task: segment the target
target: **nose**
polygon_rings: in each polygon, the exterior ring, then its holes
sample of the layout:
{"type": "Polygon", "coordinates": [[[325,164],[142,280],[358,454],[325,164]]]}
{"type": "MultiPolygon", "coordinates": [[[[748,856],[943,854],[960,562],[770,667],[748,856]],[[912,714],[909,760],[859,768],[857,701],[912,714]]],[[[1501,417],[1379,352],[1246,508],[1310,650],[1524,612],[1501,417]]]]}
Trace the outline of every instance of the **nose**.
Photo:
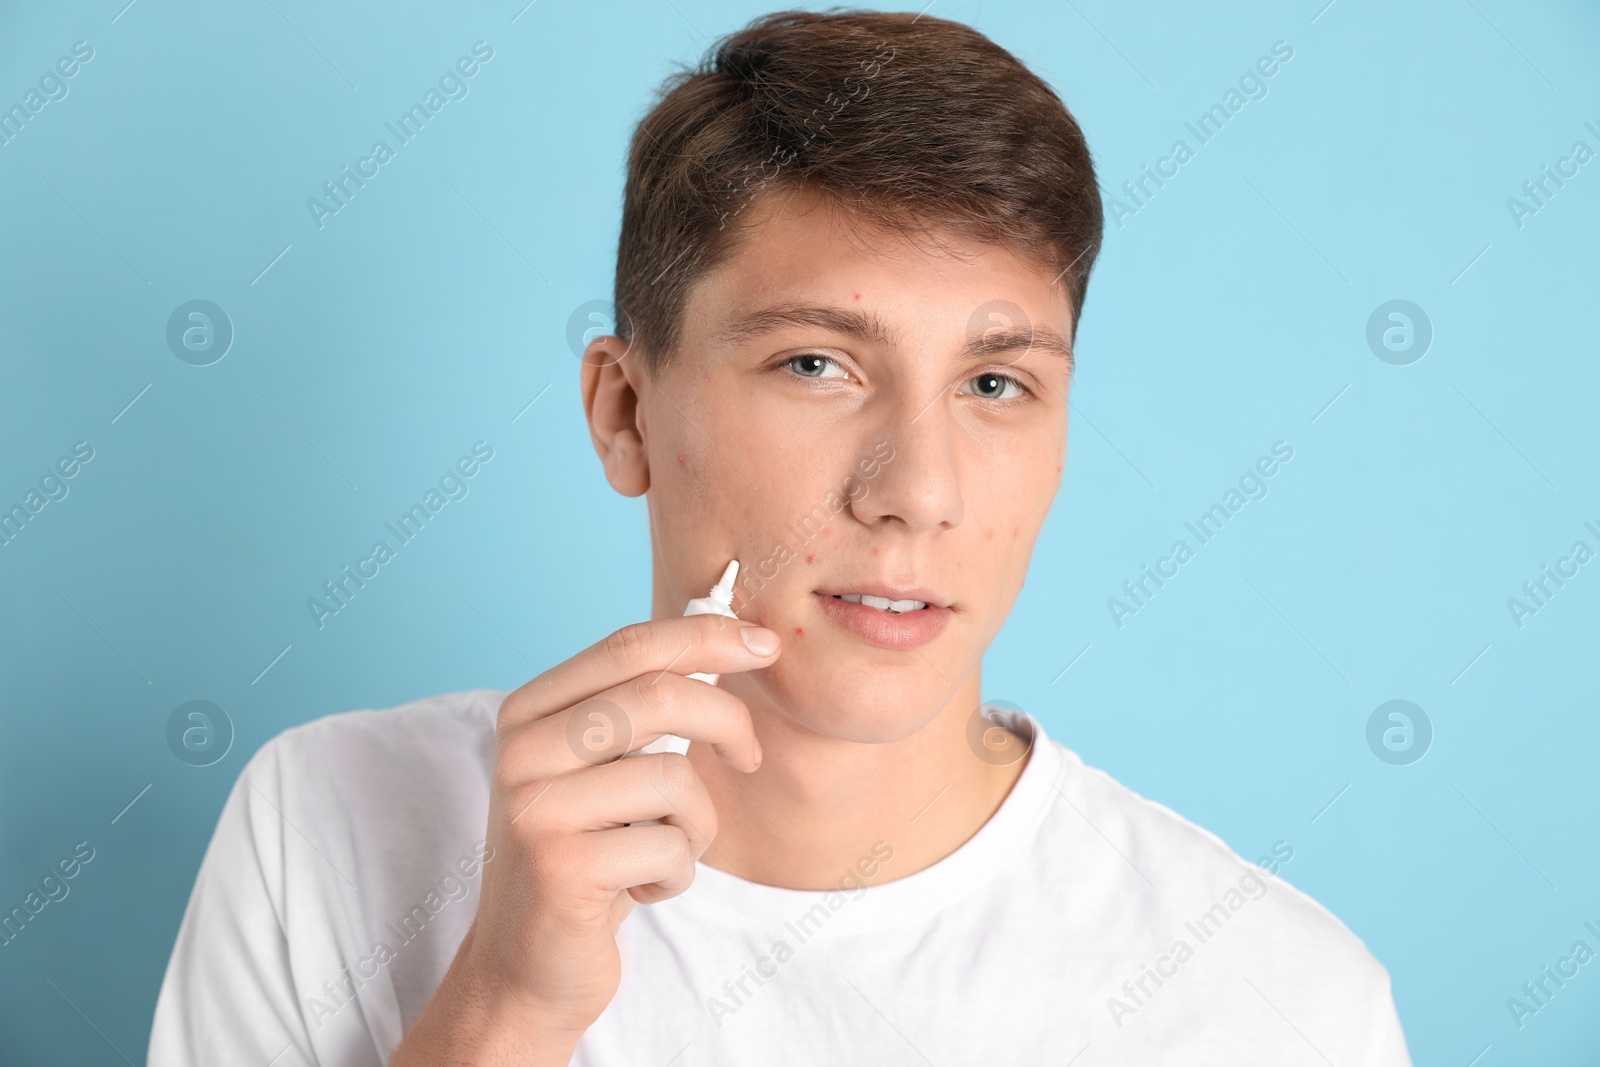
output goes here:
{"type": "Polygon", "coordinates": [[[912,533],[932,532],[956,527],[964,517],[955,426],[942,396],[924,404],[923,398],[907,397],[907,403],[897,405],[892,415],[876,425],[876,433],[867,443],[868,454],[886,442],[893,450],[888,460],[880,462],[876,477],[862,479],[868,491],[852,495],[852,514],[868,526],[900,525],[912,533]]]}

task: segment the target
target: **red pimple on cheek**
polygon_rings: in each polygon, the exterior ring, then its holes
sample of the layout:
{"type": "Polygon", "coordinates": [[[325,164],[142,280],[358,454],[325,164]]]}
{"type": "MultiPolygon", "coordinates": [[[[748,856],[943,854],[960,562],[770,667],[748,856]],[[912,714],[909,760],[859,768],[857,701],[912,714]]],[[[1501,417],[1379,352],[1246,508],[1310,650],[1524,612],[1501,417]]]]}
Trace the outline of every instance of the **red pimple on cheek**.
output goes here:
{"type": "Polygon", "coordinates": [[[809,564],[813,564],[816,562],[816,558],[814,554],[808,554],[806,557],[806,562],[809,564]]]}
{"type": "Polygon", "coordinates": [[[681,465],[685,465],[687,457],[685,452],[680,452],[677,456],[677,462],[681,465]]]}
{"type": "Polygon", "coordinates": [[[795,626],[795,632],[796,636],[803,636],[803,628],[799,626],[795,626]]]}
{"type": "Polygon", "coordinates": [[[875,548],[870,549],[870,554],[875,557],[879,555],[879,549],[875,548]]]}
{"type": "Polygon", "coordinates": [[[994,531],[992,528],[985,531],[985,539],[992,539],[994,535],[994,531]]]}

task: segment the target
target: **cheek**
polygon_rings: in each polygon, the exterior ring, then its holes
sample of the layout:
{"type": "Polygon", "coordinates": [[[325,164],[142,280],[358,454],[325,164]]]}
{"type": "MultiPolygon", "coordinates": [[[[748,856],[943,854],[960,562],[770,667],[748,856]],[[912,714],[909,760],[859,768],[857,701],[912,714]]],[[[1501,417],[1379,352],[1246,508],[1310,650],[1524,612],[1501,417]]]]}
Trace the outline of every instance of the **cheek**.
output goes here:
{"type": "Polygon", "coordinates": [[[748,483],[724,455],[720,455],[710,440],[689,426],[678,421],[671,425],[672,432],[653,442],[650,456],[652,483],[659,483],[676,507],[686,507],[699,513],[717,508],[716,500],[730,497],[729,489],[748,488],[748,483]]]}
{"type": "Polygon", "coordinates": [[[1027,569],[1029,554],[1057,490],[1062,467],[1060,451],[1041,450],[1033,454],[1015,455],[972,482],[982,488],[979,497],[968,496],[968,521],[973,523],[971,550],[956,555],[948,564],[962,574],[986,573],[991,575],[1027,569]]]}

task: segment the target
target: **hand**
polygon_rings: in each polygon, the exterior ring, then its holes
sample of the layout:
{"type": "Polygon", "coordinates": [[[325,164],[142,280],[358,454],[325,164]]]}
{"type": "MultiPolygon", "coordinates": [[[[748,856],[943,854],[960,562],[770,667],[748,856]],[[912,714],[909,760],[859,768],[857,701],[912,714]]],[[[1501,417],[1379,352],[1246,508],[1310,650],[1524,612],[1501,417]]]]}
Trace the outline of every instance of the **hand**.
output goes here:
{"type": "Polygon", "coordinates": [[[494,861],[485,864],[478,912],[443,982],[392,1060],[392,1065],[477,1054],[470,1062],[493,1063],[514,1053],[520,1063],[566,1063],[574,1045],[616,994],[621,970],[615,932],[634,904],[671,898],[692,884],[695,864],[717,833],[717,817],[706,788],[686,756],[668,752],[620,759],[669,732],[710,746],[732,768],[753,773],[761,759],[748,708],[737,696],[685,675],[698,672],[729,674],[772,665],[780,652],[778,635],[761,627],[714,614],[633,623],[509,693],[500,706],[486,838],[494,861]],[[532,1048],[550,1050],[530,1060],[532,1048]]]}

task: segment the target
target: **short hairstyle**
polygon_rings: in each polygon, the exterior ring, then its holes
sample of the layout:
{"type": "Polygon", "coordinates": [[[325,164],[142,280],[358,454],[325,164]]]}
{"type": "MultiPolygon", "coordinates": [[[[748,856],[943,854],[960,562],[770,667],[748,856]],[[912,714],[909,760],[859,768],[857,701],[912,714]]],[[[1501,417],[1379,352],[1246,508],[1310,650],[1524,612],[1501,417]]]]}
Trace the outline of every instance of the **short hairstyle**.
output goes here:
{"type": "Polygon", "coordinates": [[[1087,143],[1076,121],[1053,90],[1007,51],[967,25],[925,15],[835,9],[820,13],[789,11],[768,14],[713,43],[698,66],[670,74],[630,143],[614,289],[617,335],[638,350],[652,374],[665,366],[680,341],[686,299],[694,281],[729,258],[738,247],[740,212],[765,193],[815,189],[838,206],[914,241],[939,226],[986,244],[999,244],[1055,275],[1071,303],[1074,338],[1103,231],[1102,204],[1087,143]]]}

